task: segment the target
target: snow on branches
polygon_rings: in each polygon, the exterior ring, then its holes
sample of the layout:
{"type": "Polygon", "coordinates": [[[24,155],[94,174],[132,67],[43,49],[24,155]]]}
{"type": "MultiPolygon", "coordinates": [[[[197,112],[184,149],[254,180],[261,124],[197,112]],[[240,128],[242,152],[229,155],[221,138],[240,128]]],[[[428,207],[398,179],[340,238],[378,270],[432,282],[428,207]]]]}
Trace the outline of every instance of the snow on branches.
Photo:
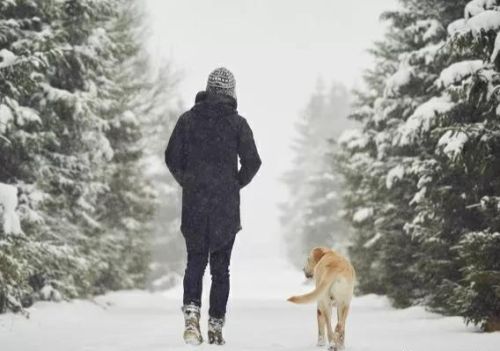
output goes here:
{"type": "Polygon", "coordinates": [[[369,141],[368,138],[364,135],[362,131],[358,129],[351,129],[343,132],[339,138],[338,143],[342,146],[346,147],[348,149],[360,149],[365,148],[369,141]]]}
{"type": "Polygon", "coordinates": [[[3,134],[7,131],[14,118],[13,114],[11,110],[8,106],[4,104],[0,104],[0,133],[3,134]]]}
{"type": "Polygon", "coordinates": [[[389,190],[393,187],[394,183],[400,180],[404,177],[405,171],[405,170],[404,166],[400,165],[398,165],[390,170],[387,175],[386,178],[386,186],[389,190]]]}
{"type": "Polygon", "coordinates": [[[0,49],[0,69],[8,67],[14,64],[17,60],[17,55],[16,55],[12,52],[6,49],[2,49],[1,51],[0,49]]]}
{"type": "Polygon", "coordinates": [[[465,6],[464,13],[464,19],[468,19],[477,15],[487,10],[491,10],[496,8],[497,2],[497,0],[472,0],[465,6]]]}
{"type": "Polygon", "coordinates": [[[8,184],[0,183],[0,205],[3,209],[2,213],[3,223],[3,230],[5,234],[18,234],[22,233],[20,222],[19,218],[16,212],[16,210],[18,203],[17,193],[18,191],[16,187],[8,184]]]}
{"type": "Polygon", "coordinates": [[[483,31],[486,32],[491,30],[496,31],[500,29],[500,12],[492,10],[488,10],[481,13],[469,19],[466,23],[466,27],[472,31],[473,33],[478,34],[483,31]]]}
{"type": "Polygon", "coordinates": [[[389,97],[393,97],[399,94],[403,89],[414,81],[416,75],[414,69],[410,66],[404,63],[399,67],[398,71],[387,80],[384,95],[389,97]]]}
{"type": "Polygon", "coordinates": [[[448,156],[452,160],[456,160],[458,156],[462,153],[464,146],[468,140],[468,136],[464,132],[448,130],[448,131],[444,133],[441,137],[438,142],[438,149],[441,149],[444,154],[448,156]]]}
{"type": "Polygon", "coordinates": [[[480,13],[473,17],[466,19],[460,19],[453,22],[448,26],[448,33],[452,36],[465,34],[469,32],[476,36],[481,34],[481,32],[496,31],[500,30],[500,12],[495,10],[487,10],[480,13]]]}
{"type": "Polygon", "coordinates": [[[460,83],[464,79],[470,76],[475,73],[484,66],[483,60],[467,60],[452,64],[441,72],[440,76],[436,84],[443,87],[447,87],[454,84],[460,83]]]}
{"type": "Polygon", "coordinates": [[[434,124],[438,116],[450,111],[455,105],[446,94],[446,96],[434,97],[418,107],[415,111],[402,126],[398,130],[399,137],[396,141],[396,145],[408,145],[415,142],[421,133],[428,132],[434,124]]]}
{"type": "Polygon", "coordinates": [[[356,211],[353,216],[353,222],[356,223],[362,223],[373,217],[374,212],[373,208],[369,207],[371,208],[362,208],[356,211]]]}

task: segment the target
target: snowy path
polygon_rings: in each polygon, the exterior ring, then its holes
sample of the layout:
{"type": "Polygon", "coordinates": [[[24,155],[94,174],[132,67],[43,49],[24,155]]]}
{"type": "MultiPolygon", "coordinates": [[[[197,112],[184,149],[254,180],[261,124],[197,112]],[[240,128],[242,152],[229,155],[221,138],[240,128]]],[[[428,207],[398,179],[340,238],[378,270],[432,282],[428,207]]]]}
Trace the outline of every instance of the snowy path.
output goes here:
{"type": "MultiPolygon", "coordinates": [[[[20,316],[9,314],[0,316],[0,349],[8,351],[135,351],[218,350],[216,346],[186,347],[181,340],[183,322],[180,311],[179,288],[163,294],[135,291],[119,292],[97,298],[95,303],[84,301],[57,304],[51,303],[39,303],[31,311],[31,319],[27,320],[20,316]]],[[[286,295],[310,289],[300,283],[304,281],[299,273],[284,270],[281,275],[268,275],[260,277],[261,289],[254,288],[255,278],[244,280],[245,276],[255,276],[255,266],[242,266],[232,269],[240,272],[240,280],[235,281],[227,326],[225,332],[228,344],[222,349],[228,351],[261,350],[275,351],[318,350],[314,345],[316,332],[314,305],[297,306],[284,302],[286,295]]],[[[351,316],[348,320],[347,335],[347,351],[354,351],[444,351],[491,351],[500,349],[500,333],[482,334],[464,326],[460,318],[450,318],[428,313],[418,306],[401,311],[390,308],[385,298],[376,296],[365,296],[354,300],[351,316]]],[[[206,332],[206,319],[201,326],[206,332]]]]}

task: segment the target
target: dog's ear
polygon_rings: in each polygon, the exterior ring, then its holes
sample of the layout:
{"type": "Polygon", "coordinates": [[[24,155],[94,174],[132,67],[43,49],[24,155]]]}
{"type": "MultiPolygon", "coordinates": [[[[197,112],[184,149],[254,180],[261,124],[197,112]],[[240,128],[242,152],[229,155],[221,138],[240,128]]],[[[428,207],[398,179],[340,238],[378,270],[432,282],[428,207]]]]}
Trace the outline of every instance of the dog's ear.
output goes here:
{"type": "Polygon", "coordinates": [[[317,263],[322,258],[325,253],[324,249],[322,248],[314,248],[312,252],[312,256],[315,262],[317,263]]]}

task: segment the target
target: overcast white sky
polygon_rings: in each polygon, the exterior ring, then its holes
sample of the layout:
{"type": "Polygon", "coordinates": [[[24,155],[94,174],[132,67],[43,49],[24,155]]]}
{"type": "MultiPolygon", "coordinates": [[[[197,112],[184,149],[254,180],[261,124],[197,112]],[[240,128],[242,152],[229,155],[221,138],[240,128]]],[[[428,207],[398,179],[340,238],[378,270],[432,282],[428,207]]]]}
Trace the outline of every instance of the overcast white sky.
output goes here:
{"type": "Polygon", "coordinates": [[[263,167],[255,182],[242,192],[244,233],[240,239],[259,250],[272,242],[276,245],[279,232],[277,202],[284,200],[284,189],[278,178],[290,165],[291,155],[289,149],[294,130],[294,122],[314,90],[319,76],[326,82],[337,80],[351,87],[359,83],[363,69],[370,66],[372,60],[366,51],[374,40],[381,38],[385,26],[378,19],[383,10],[394,9],[396,0],[174,0],[146,0],[150,16],[152,35],[149,45],[152,55],[157,59],[167,59],[173,62],[175,68],[182,72],[182,81],[179,87],[179,94],[187,105],[191,105],[197,91],[204,89],[209,72],[219,66],[225,66],[235,73],[240,113],[247,119],[253,129],[263,161],[263,167]]]}

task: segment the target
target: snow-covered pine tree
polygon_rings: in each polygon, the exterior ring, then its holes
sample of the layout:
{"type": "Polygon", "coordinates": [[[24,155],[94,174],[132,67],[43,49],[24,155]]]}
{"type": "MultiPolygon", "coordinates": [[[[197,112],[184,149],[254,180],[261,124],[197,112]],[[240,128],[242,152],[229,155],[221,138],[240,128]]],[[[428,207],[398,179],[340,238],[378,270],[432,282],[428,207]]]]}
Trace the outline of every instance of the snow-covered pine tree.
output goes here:
{"type": "Polygon", "coordinates": [[[146,128],[152,128],[147,116],[135,120],[130,116],[165,106],[163,101],[141,102],[139,91],[144,93],[154,81],[145,61],[138,69],[139,39],[135,34],[137,22],[130,21],[128,16],[133,0],[14,1],[0,3],[0,93],[0,156],[1,160],[0,181],[17,185],[21,191],[19,210],[21,214],[24,233],[13,235],[0,234],[0,310],[18,310],[34,298],[58,299],[62,292],[65,297],[83,296],[112,288],[135,286],[142,283],[147,270],[148,228],[152,218],[154,193],[147,179],[139,176],[145,155],[140,146],[146,128]],[[121,201],[128,201],[127,206],[117,206],[103,210],[103,204],[115,196],[121,201]],[[121,213],[123,222],[115,230],[114,221],[121,213]],[[120,172],[130,172],[127,179],[120,178],[120,172]],[[136,85],[142,77],[147,84],[136,85]]]}
{"type": "MultiPolygon", "coordinates": [[[[376,44],[372,52],[376,61],[376,68],[366,74],[367,91],[358,92],[355,112],[352,117],[363,123],[363,128],[345,133],[340,140],[343,150],[338,156],[341,171],[344,175],[347,191],[344,196],[347,217],[356,229],[351,254],[360,278],[360,291],[365,292],[387,293],[397,306],[405,306],[426,297],[425,286],[431,288],[432,284],[421,276],[419,264],[425,261],[421,253],[422,238],[409,228],[423,219],[415,215],[415,208],[422,199],[427,178],[423,175],[434,165],[422,160],[433,144],[403,145],[400,131],[404,123],[410,124],[417,119],[427,121],[433,117],[435,112],[449,108],[445,101],[432,100],[436,92],[435,81],[449,56],[449,51],[445,48],[446,27],[460,11],[464,3],[434,0],[424,1],[404,0],[400,10],[384,13],[383,18],[391,22],[385,40],[376,44]]],[[[417,127],[429,128],[428,123],[423,123],[417,127]]]]}
{"type": "Polygon", "coordinates": [[[100,291],[95,285],[111,258],[104,252],[101,240],[105,232],[98,208],[100,197],[110,190],[106,172],[114,153],[106,134],[109,127],[107,115],[113,106],[115,85],[106,74],[109,66],[117,64],[117,58],[114,51],[116,43],[111,40],[109,27],[118,15],[119,1],[67,0],[57,4],[61,16],[52,18],[52,26],[55,33],[57,48],[63,55],[51,61],[39,93],[35,97],[42,119],[50,132],[50,138],[42,151],[42,160],[45,166],[40,169],[38,182],[47,194],[43,204],[45,212],[44,219],[51,229],[41,240],[50,240],[61,248],[69,248],[75,252],[71,254],[77,265],[67,265],[55,257],[51,266],[46,263],[45,280],[69,297],[91,294],[100,291]]]}
{"type": "Polygon", "coordinates": [[[313,246],[344,246],[346,231],[338,215],[336,193],[338,185],[337,178],[334,174],[331,158],[329,152],[331,145],[329,140],[339,135],[340,131],[345,127],[349,104],[349,95],[346,88],[341,83],[333,83],[330,90],[325,93],[323,83],[319,81],[317,90],[312,97],[296,127],[298,136],[293,146],[294,156],[294,168],[285,174],[284,180],[288,187],[290,196],[288,202],[282,206],[282,222],[285,229],[285,238],[288,248],[288,253],[294,264],[300,267],[303,263],[303,258],[313,246]]]}
{"type": "Polygon", "coordinates": [[[49,127],[45,126],[42,116],[33,97],[39,93],[52,60],[60,58],[62,54],[57,48],[55,34],[51,27],[52,18],[59,16],[62,10],[51,2],[3,1],[0,5],[0,162],[0,179],[4,182],[15,185],[21,190],[20,205],[24,232],[15,235],[1,234],[0,267],[0,311],[7,309],[18,310],[31,303],[33,290],[40,290],[45,284],[44,273],[52,258],[58,256],[59,260],[68,260],[66,264],[73,264],[70,258],[73,249],[59,250],[50,239],[42,246],[42,237],[51,231],[44,219],[43,201],[47,193],[38,182],[41,172],[46,165],[42,160],[44,149],[52,138],[49,127]]]}
{"type": "Polygon", "coordinates": [[[493,92],[496,85],[494,69],[488,66],[495,34],[495,22],[481,20],[481,13],[485,13],[483,18],[492,15],[493,2],[472,1],[465,8],[465,16],[469,19],[450,23],[447,31],[452,35],[442,47],[440,63],[434,65],[435,75],[432,79],[432,96],[418,106],[404,124],[399,125],[393,144],[394,148],[407,154],[408,150],[419,156],[406,167],[418,182],[412,201],[415,207],[412,221],[407,223],[403,229],[419,242],[414,269],[424,301],[434,309],[444,313],[457,314],[488,329],[486,321],[498,314],[495,299],[495,287],[498,283],[493,272],[480,286],[481,296],[475,289],[474,273],[464,274],[465,270],[474,266],[469,252],[460,251],[474,246],[468,232],[484,234],[496,230],[491,227],[491,215],[479,215],[479,208],[470,202],[479,202],[483,196],[494,195],[497,191],[493,175],[498,171],[498,163],[492,155],[488,141],[490,136],[481,126],[494,131],[495,112],[491,110],[497,105],[493,92]],[[488,312],[483,308],[487,305],[488,312]]]}
{"type": "Polygon", "coordinates": [[[150,225],[154,206],[154,194],[150,187],[149,179],[144,175],[141,163],[144,153],[141,143],[144,136],[147,115],[141,115],[141,106],[148,101],[142,101],[149,86],[146,77],[148,64],[147,60],[142,54],[140,42],[141,10],[136,2],[120,1],[116,18],[108,26],[109,36],[113,43],[113,61],[104,68],[102,79],[108,82],[111,88],[109,92],[112,103],[109,109],[103,111],[108,125],[106,135],[113,150],[113,156],[106,170],[109,190],[99,196],[99,215],[104,228],[99,240],[99,245],[108,258],[106,267],[97,281],[97,285],[103,290],[143,286],[148,269],[151,229],[150,225]]]}
{"type": "MultiPolygon", "coordinates": [[[[157,121],[152,120],[151,134],[148,138],[149,162],[150,167],[148,173],[153,179],[154,188],[158,193],[158,200],[156,211],[153,237],[152,260],[152,268],[150,285],[151,289],[161,289],[168,288],[178,282],[179,274],[185,269],[185,242],[179,230],[180,226],[182,192],[174,178],[164,167],[164,152],[170,136],[179,116],[185,109],[184,104],[178,103],[168,111],[156,111],[157,121]]],[[[170,101],[172,96],[165,96],[158,93],[156,98],[162,101],[170,101]]],[[[158,80],[162,82],[168,82],[160,76],[158,80]]],[[[166,72],[170,76],[169,69],[165,66],[166,72]]]]}
{"type": "Polygon", "coordinates": [[[500,169],[499,143],[500,69],[498,54],[500,47],[500,4],[495,0],[475,0],[467,3],[464,9],[463,16],[449,25],[447,46],[451,53],[447,66],[440,73],[434,84],[438,89],[439,98],[448,100],[451,108],[436,115],[429,131],[423,138],[434,146],[424,160],[435,165],[427,174],[432,180],[426,188],[425,201],[419,206],[417,216],[429,216],[418,229],[425,241],[423,256],[441,265],[425,269],[426,277],[437,279],[434,290],[429,289],[431,306],[444,312],[462,315],[467,321],[479,325],[486,331],[500,330],[500,220],[499,200],[500,182],[498,176],[500,169]],[[450,262],[443,261],[446,257],[450,262]]]}
{"type": "MultiPolygon", "coordinates": [[[[348,227],[342,217],[341,210],[342,206],[339,194],[340,190],[340,178],[334,167],[334,163],[333,156],[330,151],[325,150],[320,164],[321,166],[317,172],[309,176],[306,181],[308,187],[310,187],[310,193],[303,203],[304,208],[303,221],[299,227],[301,240],[300,246],[305,250],[309,250],[314,247],[321,246],[331,247],[340,252],[347,253],[349,234],[348,227]]],[[[333,138],[327,146],[329,150],[335,150],[337,146],[333,138]]]]}
{"type": "Polygon", "coordinates": [[[420,301],[443,313],[460,314],[468,321],[479,324],[486,330],[499,329],[498,205],[498,94],[499,78],[497,33],[500,29],[500,15],[496,1],[475,0],[470,2],[420,1],[402,1],[403,10],[385,15],[393,21],[386,40],[379,48],[377,70],[367,75],[367,82],[372,91],[358,95],[359,108],[354,117],[364,122],[364,129],[343,136],[344,153],[340,155],[349,190],[345,195],[347,207],[356,223],[356,215],[369,205],[375,218],[356,231],[358,239],[352,250],[360,272],[362,290],[366,292],[381,288],[400,305],[420,301]],[[413,30],[423,24],[425,30],[421,39],[413,30]],[[383,208],[388,206],[392,209],[392,217],[383,208]],[[374,284],[371,280],[374,274],[380,280],[374,284]]]}
{"type": "Polygon", "coordinates": [[[103,278],[105,286],[111,282],[114,288],[143,286],[151,274],[150,269],[152,250],[163,249],[162,256],[169,256],[164,245],[157,245],[160,238],[166,241],[175,237],[180,239],[177,226],[174,230],[168,230],[169,225],[176,222],[177,217],[171,217],[171,212],[177,213],[179,198],[175,192],[164,194],[164,188],[173,188],[174,180],[166,175],[163,158],[163,153],[168,133],[172,128],[177,115],[173,113],[172,94],[176,81],[167,62],[158,69],[153,69],[148,56],[142,43],[146,42],[147,29],[144,25],[144,10],[140,2],[128,1],[121,5],[119,17],[112,32],[113,42],[117,43],[114,51],[119,63],[110,69],[111,78],[119,87],[113,100],[115,105],[108,117],[110,125],[107,135],[115,154],[110,169],[110,191],[103,196],[101,214],[106,226],[106,237],[110,238],[109,254],[117,256],[109,270],[103,278]],[[156,223],[156,212],[161,210],[161,217],[167,219],[162,223],[156,223]],[[165,206],[175,207],[175,211],[169,208],[165,206]]]}

